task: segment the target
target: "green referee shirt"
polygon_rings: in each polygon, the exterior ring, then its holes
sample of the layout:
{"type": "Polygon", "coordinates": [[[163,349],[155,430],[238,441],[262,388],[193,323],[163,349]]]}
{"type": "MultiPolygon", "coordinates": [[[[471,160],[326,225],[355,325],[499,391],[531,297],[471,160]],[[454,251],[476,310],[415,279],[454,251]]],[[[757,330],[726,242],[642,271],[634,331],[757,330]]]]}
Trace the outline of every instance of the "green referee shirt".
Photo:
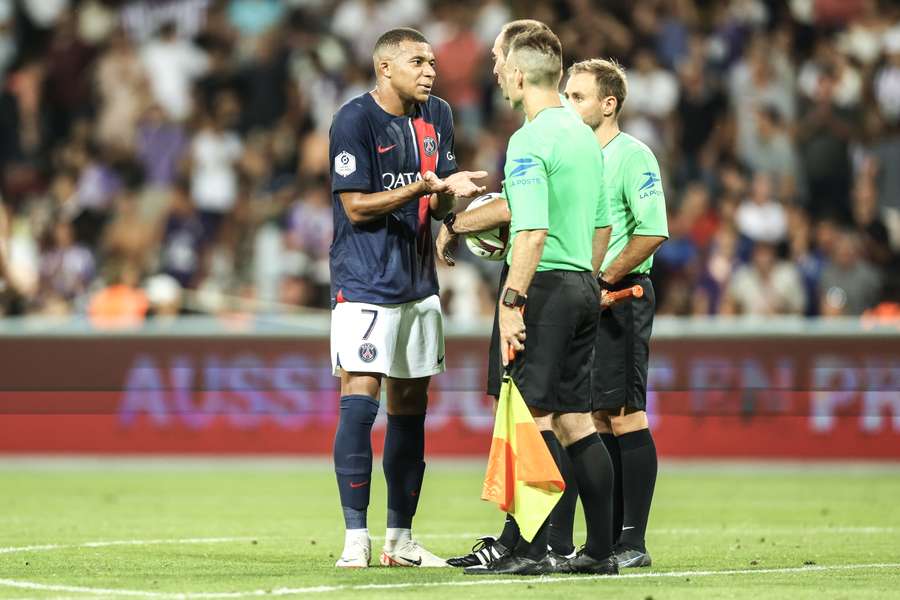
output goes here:
{"type": "MultiPolygon", "coordinates": [[[[622,251],[633,235],[659,236],[668,237],[666,208],[658,163],[652,151],[643,143],[627,133],[620,132],[602,149],[605,165],[604,175],[606,194],[609,199],[612,228],[610,243],[601,269],[605,270],[622,251]]],[[[654,259],[652,255],[634,269],[632,273],[649,273],[654,259]]]]}
{"type": "MultiPolygon", "coordinates": [[[[563,107],[545,108],[531,121],[527,122],[510,138],[505,167],[504,194],[508,201],[512,219],[510,228],[513,248],[519,231],[543,229],[549,231],[537,270],[591,271],[593,229],[610,225],[609,209],[602,183],[603,157],[592,130],[570,109],[563,107]]],[[[507,263],[512,261],[511,251],[507,256],[507,263]]]]}

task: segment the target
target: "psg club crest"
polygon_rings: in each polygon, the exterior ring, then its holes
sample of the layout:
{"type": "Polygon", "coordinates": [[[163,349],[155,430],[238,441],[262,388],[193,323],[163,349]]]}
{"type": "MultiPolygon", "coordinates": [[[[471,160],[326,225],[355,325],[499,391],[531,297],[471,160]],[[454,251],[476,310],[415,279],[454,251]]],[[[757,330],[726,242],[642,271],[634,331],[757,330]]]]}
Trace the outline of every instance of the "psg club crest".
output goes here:
{"type": "Polygon", "coordinates": [[[366,363],[370,363],[374,361],[377,356],[377,349],[373,344],[368,342],[364,342],[359,348],[358,354],[361,360],[366,363]]]}
{"type": "Polygon", "coordinates": [[[423,145],[426,156],[433,156],[437,151],[437,143],[435,139],[430,136],[424,137],[423,145]]]}

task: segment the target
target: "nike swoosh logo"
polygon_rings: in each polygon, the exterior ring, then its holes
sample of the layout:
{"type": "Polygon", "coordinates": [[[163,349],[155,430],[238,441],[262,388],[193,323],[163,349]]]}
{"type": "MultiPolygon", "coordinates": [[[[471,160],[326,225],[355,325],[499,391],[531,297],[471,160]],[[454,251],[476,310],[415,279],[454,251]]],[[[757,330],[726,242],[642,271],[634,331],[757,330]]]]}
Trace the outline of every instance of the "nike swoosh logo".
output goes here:
{"type": "Polygon", "coordinates": [[[632,526],[629,526],[628,527],[624,527],[623,526],[622,531],[633,529],[636,527],[632,526]]]}
{"type": "Polygon", "coordinates": [[[350,482],[350,484],[351,488],[356,489],[360,488],[368,484],[370,482],[368,481],[363,481],[365,482],[353,483],[355,482],[350,482]]]}
{"type": "Polygon", "coordinates": [[[442,356],[437,359],[437,364],[439,365],[443,363],[445,358],[445,356],[442,356]]]}
{"type": "Polygon", "coordinates": [[[603,395],[607,395],[620,391],[621,388],[613,388],[615,389],[607,390],[603,391],[603,395]]]}
{"type": "Polygon", "coordinates": [[[387,152],[394,148],[398,144],[393,144],[395,145],[387,146],[388,147],[377,146],[377,151],[380,155],[387,152]]]}
{"type": "Polygon", "coordinates": [[[407,557],[403,557],[401,556],[397,558],[399,558],[412,564],[416,566],[421,566],[422,562],[422,558],[421,557],[416,560],[413,560],[407,557]]]}

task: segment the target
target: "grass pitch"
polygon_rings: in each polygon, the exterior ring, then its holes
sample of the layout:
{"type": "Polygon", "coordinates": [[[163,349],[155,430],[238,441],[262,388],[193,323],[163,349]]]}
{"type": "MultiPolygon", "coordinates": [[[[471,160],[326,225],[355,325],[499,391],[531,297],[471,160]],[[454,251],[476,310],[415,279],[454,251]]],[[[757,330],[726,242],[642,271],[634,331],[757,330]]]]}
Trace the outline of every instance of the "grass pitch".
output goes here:
{"type": "MultiPolygon", "coordinates": [[[[525,598],[616,598],[665,600],[683,598],[897,598],[900,594],[900,468],[778,466],[661,466],[647,544],[655,561],[651,569],[627,570],[619,578],[471,578],[454,569],[423,570],[374,568],[349,572],[332,568],[343,539],[334,478],[327,463],[292,461],[8,461],[0,462],[0,598],[126,598],[191,599],[276,597],[359,598],[505,598],[515,594],[525,598]]],[[[434,463],[429,466],[414,534],[439,555],[454,555],[468,550],[476,534],[496,534],[501,524],[501,512],[478,499],[484,467],[474,463],[434,463]]],[[[376,537],[384,532],[384,479],[373,478],[370,530],[376,537]]]]}

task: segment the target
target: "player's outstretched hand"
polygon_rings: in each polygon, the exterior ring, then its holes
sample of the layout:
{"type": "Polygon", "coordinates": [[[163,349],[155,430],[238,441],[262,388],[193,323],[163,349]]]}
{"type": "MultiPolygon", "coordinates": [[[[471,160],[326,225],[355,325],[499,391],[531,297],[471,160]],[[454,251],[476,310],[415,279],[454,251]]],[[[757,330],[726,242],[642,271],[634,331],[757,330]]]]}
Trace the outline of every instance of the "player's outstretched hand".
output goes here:
{"type": "Polygon", "coordinates": [[[460,171],[445,178],[444,181],[448,186],[448,191],[454,195],[461,198],[468,198],[485,192],[486,188],[485,186],[475,184],[472,180],[485,178],[489,174],[485,171],[460,171]]]}
{"type": "Polygon", "coordinates": [[[455,260],[453,255],[458,244],[458,237],[450,232],[446,226],[441,225],[436,241],[436,257],[441,263],[451,267],[455,265],[455,260]]]}

